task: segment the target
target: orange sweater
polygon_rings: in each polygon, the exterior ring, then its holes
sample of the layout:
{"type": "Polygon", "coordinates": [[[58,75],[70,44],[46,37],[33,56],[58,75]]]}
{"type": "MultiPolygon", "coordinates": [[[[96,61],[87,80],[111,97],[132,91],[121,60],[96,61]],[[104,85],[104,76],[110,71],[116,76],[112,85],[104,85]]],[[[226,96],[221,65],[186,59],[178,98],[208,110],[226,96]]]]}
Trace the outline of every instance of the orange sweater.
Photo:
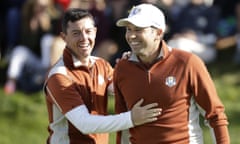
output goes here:
{"type": "Polygon", "coordinates": [[[82,133],[77,129],[65,118],[64,114],[76,107],[85,104],[87,107],[90,113],[98,115],[107,115],[107,99],[106,88],[112,79],[113,70],[109,63],[104,60],[100,58],[95,57],[91,57],[91,66],[87,67],[80,64],[79,65],[79,61],[73,61],[73,57],[67,48],[64,51],[63,58],[58,61],[57,64],[52,67],[46,80],[45,90],[48,89],[46,92],[46,100],[49,116],[49,133],[48,144],[56,143],[59,144],[64,144],[68,143],[75,144],[108,144],[108,134],[103,133],[101,134],[91,134],[87,135],[82,133]]]}
{"type": "MultiPolygon", "coordinates": [[[[201,110],[214,130],[217,143],[220,144],[229,144],[229,136],[227,128],[228,123],[227,118],[224,112],[224,107],[218,96],[213,82],[203,62],[195,55],[180,50],[169,48],[163,40],[161,51],[163,55],[162,59],[157,62],[148,69],[133,55],[127,60],[121,60],[116,66],[114,76],[114,80],[116,100],[116,112],[119,113],[129,110],[141,98],[145,99],[143,105],[155,102],[159,102],[159,107],[163,109],[163,113],[159,116],[157,121],[139,126],[130,129],[130,138],[131,144],[166,144],[175,143],[179,144],[198,143],[203,142],[201,129],[199,125],[199,114],[201,110]]],[[[120,144],[121,132],[119,132],[117,142],[120,144]]]]}

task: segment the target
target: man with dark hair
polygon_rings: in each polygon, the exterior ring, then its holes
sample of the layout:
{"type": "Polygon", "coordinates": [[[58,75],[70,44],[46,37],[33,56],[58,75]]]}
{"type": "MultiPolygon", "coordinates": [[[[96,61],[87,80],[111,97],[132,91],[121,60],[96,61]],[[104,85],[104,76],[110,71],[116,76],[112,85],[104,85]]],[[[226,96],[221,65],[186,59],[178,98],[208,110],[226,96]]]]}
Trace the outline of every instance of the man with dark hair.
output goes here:
{"type": "Polygon", "coordinates": [[[101,58],[90,55],[94,47],[97,29],[94,22],[93,16],[87,11],[79,9],[70,9],[65,12],[62,23],[62,29],[61,36],[66,44],[62,57],[50,70],[45,82],[44,90],[45,90],[47,105],[49,116],[49,131],[48,144],[108,144],[108,136],[107,132],[112,132],[130,128],[134,126],[157,120],[157,116],[161,114],[161,109],[156,107],[156,103],[151,103],[142,107],[143,100],[138,101],[130,111],[116,115],[111,115],[107,116],[107,105],[108,93],[114,93],[111,84],[112,80],[113,70],[109,63],[101,58]]]}

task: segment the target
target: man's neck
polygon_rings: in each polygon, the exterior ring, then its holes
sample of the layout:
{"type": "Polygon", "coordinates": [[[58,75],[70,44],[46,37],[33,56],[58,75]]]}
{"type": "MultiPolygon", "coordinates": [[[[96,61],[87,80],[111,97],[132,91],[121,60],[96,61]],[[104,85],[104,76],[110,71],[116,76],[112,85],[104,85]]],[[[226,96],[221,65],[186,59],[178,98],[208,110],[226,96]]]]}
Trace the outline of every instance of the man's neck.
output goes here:
{"type": "Polygon", "coordinates": [[[90,65],[90,58],[88,57],[84,58],[78,60],[83,64],[81,65],[88,66],[90,65]]]}
{"type": "Polygon", "coordinates": [[[161,48],[158,48],[156,51],[149,55],[144,55],[138,56],[138,59],[145,65],[151,65],[157,61],[155,60],[157,60],[161,50],[161,48]]]}

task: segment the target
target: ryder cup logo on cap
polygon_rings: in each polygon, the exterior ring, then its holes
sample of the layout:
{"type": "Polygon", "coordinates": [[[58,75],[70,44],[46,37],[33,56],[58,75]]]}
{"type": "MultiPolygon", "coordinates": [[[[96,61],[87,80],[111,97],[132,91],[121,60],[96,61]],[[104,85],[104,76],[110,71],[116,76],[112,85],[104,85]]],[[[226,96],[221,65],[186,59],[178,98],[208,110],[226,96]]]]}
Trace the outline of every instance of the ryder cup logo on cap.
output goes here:
{"type": "Polygon", "coordinates": [[[151,4],[139,4],[141,5],[134,6],[131,10],[129,16],[126,18],[121,19],[117,21],[117,26],[123,27],[121,26],[127,26],[128,23],[130,23],[138,27],[148,27],[152,26],[157,28],[162,29],[163,33],[165,30],[166,25],[165,22],[165,17],[163,13],[160,9],[155,6],[151,4]]]}

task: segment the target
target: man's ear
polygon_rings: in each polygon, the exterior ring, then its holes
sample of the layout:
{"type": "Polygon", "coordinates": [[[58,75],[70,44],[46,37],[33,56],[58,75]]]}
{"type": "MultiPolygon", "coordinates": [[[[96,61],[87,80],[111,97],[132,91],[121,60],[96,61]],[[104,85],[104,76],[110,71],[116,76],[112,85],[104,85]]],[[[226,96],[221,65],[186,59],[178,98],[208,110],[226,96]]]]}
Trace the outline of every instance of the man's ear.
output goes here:
{"type": "Polygon", "coordinates": [[[162,29],[157,29],[157,35],[158,35],[161,40],[164,34],[162,29]]]}
{"type": "Polygon", "coordinates": [[[64,32],[60,32],[60,35],[63,40],[64,42],[66,38],[66,34],[64,32]]]}
{"type": "Polygon", "coordinates": [[[162,29],[158,29],[157,33],[159,34],[157,35],[163,35],[163,30],[162,29]]]}

